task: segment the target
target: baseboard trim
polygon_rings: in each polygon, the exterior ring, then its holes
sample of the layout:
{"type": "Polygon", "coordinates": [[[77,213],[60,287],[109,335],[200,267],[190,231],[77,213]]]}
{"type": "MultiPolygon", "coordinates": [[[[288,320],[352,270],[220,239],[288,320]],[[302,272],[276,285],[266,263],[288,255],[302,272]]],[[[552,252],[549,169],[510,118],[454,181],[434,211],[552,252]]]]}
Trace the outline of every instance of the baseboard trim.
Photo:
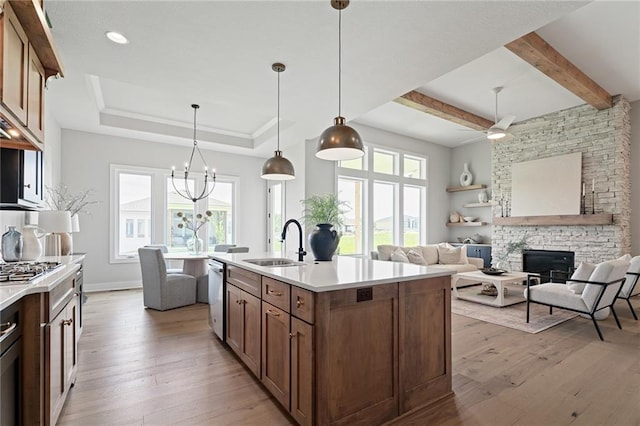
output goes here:
{"type": "Polygon", "coordinates": [[[142,288],[142,283],[139,281],[124,281],[120,282],[113,282],[91,283],[83,283],[83,291],[87,293],[94,292],[107,291],[118,290],[133,289],[142,288]]]}

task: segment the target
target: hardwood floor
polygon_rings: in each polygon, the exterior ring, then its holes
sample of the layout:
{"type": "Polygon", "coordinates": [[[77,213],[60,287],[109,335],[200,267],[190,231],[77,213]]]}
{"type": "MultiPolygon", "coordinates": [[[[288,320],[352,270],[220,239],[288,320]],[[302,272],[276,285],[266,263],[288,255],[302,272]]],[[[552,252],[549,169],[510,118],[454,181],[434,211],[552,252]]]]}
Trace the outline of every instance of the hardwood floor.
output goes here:
{"type": "MultiPolygon", "coordinates": [[[[208,323],[208,306],[203,304],[162,312],[143,309],[141,290],[90,293],[84,308],[84,330],[79,346],[79,365],[77,379],[60,417],[59,425],[115,424],[119,425],[192,424],[227,425],[263,424],[276,425],[291,424],[292,420],[235,357],[212,333],[208,323]]],[[[599,340],[590,320],[576,318],[538,334],[529,334],[453,314],[453,385],[456,396],[427,409],[422,409],[394,423],[400,425],[640,425],[640,321],[634,321],[625,302],[618,302],[617,311],[624,330],[618,330],[612,317],[600,323],[606,341],[599,340]]],[[[636,311],[640,311],[640,297],[631,299],[636,311]]]]}

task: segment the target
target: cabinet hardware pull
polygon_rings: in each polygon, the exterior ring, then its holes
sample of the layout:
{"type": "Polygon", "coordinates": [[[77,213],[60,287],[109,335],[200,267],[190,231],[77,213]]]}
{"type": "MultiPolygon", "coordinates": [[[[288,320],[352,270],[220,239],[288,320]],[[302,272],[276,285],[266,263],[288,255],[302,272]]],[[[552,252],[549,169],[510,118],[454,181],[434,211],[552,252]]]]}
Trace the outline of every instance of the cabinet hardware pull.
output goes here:
{"type": "Polygon", "coordinates": [[[62,321],[62,325],[69,326],[73,323],[73,319],[71,318],[72,319],[64,320],[62,321]]]}
{"type": "Polygon", "coordinates": [[[297,309],[298,308],[300,308],[303,304],[304,306],[304,300],[299,298],[298,298],[296,302],[297,309]]]}
{"type": "Polygon", "coordinates": [[[269,295],[277,296],[281,296],[284,294],[281,292],[269,289],[268,292],[269,295]]]}
{"type": "Polygon", "coordinates": [[[24,187],[30,189],[31,188],[31,184],[30,183],[25,185],[24,186],[24,187]]]}
{"type": "Polygon", "coordinates": [[[273,311],[269,309],[267,309],[266,313],[275,317],[279,317],[281,315],[277,312],[273,311]]]}
{"type": "Polygon", "coordinates": [[[6,323],[0,324],[2,326],[7,326],[7,328],[3,330],[0,334],[0,342],[4,341],[5,336],[9,335],[17,326],[17,323],[8,322],[6,323]]]}
{"type": "Polygon", "coordinates": [[[297,333],[289,333],[289,338],[292,339],[296,337],[297,335],[297,333]]]}

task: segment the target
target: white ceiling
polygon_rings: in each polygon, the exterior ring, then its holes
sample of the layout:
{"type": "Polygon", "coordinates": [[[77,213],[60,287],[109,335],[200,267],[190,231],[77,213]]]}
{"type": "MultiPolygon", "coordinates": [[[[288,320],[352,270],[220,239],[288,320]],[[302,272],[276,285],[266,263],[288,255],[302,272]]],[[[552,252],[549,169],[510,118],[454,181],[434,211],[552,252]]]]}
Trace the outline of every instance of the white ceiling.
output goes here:
{"type": "MultiPolygon", "coordinates": [[[[281,145],[285,148],[317,136],[338,114],[337,61],[338,14],[327,1],[71,1],[49,0],[46,4],[66,78],[49,82],[48,105],[61,127],[168,143],[191,144],[193,120],[192,103],[199,103],[198,139],[204,148],[268,157],[275,148],[277,78],[270,64],[280,61],[288,67],[281,77],[281,145]],[[104,38],[105,31],[120,31],[131,40],[128,45],[116,45],[104,38]]],[[[584,103],[501,46],[533,30],[612,94],[622,94],[631,101],[640,100],[640,1],[611,2],[527,1],[500,2],[363,1],[355,0],[343,13],[343,115],[357,122],[449,146],[457,146],[482,134],[392,102],[394,98],[414,89],[492,120],[494,115],[493,87],[504,86],[499,99],[499,117],[513,113],[519,121],[584,103]]]]}

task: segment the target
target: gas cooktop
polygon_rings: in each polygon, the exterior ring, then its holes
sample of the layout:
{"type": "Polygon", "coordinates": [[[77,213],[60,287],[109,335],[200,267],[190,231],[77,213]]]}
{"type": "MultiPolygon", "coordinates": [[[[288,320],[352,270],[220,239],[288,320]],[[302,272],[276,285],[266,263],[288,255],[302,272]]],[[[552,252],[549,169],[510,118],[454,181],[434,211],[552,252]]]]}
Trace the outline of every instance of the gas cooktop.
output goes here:
{"type": "Polygon", "coordinates": [[[52,271],[62,265],[58,262],[13,262],[11,263],[0,263],[0,284],[26,284],[48,272],[52,271]]]}

